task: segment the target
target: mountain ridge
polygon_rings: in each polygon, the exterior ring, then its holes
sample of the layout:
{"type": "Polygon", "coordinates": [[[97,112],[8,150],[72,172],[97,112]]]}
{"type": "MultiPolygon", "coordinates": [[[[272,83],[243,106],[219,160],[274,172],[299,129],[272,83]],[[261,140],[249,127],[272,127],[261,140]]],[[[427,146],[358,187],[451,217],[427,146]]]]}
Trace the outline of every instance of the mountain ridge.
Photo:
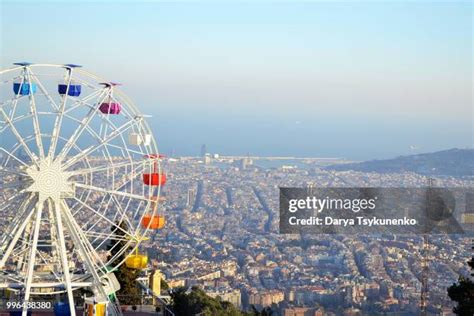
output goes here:
{"type": "Polygon", "coordinates": [[[327,170],[344,171],[351,170],[365,172],[392,173],[405,172],[413,172],[425,175],[462,176],[474,176],[474,148],[469,148],[459,149],[458,147],[446,150],[429,153],[424,153],[404,156],[400,156],[391,159],[377,160],[372,160],[361,162],[332,165],[325,168],[327,170]]]}

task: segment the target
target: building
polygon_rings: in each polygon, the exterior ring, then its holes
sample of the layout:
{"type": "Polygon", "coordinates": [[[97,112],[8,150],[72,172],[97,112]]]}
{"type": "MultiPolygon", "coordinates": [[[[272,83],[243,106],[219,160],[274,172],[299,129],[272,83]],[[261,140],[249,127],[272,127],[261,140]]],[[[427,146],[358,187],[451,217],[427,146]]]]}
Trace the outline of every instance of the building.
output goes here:
{"type": "Polygon", "coordinates": [[[323,309],[318,308],[302,307],[291,307],[283,309],[283,316],[323,316],[324,314],[322,310],[323,309]]]}
{"type": "Polygon", "coordinates": [[[158,296],[162,295],[161,294],[161,283],[162,275],[160,271],[161,270],[155,270],[150,274],[149,279],[149,287],[153,293],[154,294],[153,299],[153,304],[156,304],[155,295],[158,296]]]}
{"type": "Polygon", "coordinates": [[[249,158],[245,157],[247,158],[242,158],[239,162],[239,169],[241,170],[245,170],[249,167],[247,166],[253,165],[253,160],[249,158]]]}
{"type": "Polygon", "coordinates": [[[200,152],[200,156],[203,157],[205,156],[207,152],[207,148],[206,144],[202,144],[201,147],[200,152]]]}
{"type": "Polygon", "coordinates": [[[283,291],[275,290],[271,290],[264,292],[250,293],[249,296],[249,303],[250,305],[254,305],[257,307],[265,307],[270,306],[273,304],[277,304],[283,301],[284,299],[284,293],[283,291]]]}
{"type": "Polygon", "coordinates": [[[186,206],[190,207],[193,206],[196,198],[196,191],[193,187],[192,189],[188,189],[187,195],[186,206]]]}
{"type": "Polygon", "coordinates": [[[219,288],[217,289],[205,289],[206,294],[214,298],[220,297],[219,298],[223,301],[227,301],[231,303],[236,307],[240,309],[242,305],[241,300],[241,294],[240,290],[236,289],[228,288],[219,288]]]}

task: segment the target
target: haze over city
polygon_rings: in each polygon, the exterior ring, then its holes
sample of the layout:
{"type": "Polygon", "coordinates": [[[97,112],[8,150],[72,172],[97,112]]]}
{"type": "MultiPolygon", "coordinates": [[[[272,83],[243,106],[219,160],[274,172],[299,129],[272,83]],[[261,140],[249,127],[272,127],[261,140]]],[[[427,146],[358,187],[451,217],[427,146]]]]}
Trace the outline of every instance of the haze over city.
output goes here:
{"type": "Polygon", "coordinates": [[[124,84],[123,88],[145,113],[152,115],[151,124],[160,144],[161,151],[178,155],[198,155],[201,144],[206,144],[210,152],[231,155],[341,157],[351,159],[381,158],[460,147],[472,147],[472,4],[468,1],[427,3],[420,1],[398,2],[223,2],[143,2],[139,3],[77,2],[69,4],[1,1],[1,18],[0,63],[3,69],[17,61],[83,64],[93,73],[124,84]],[[41,30],[33,29],[40,24],[41,30]]]}

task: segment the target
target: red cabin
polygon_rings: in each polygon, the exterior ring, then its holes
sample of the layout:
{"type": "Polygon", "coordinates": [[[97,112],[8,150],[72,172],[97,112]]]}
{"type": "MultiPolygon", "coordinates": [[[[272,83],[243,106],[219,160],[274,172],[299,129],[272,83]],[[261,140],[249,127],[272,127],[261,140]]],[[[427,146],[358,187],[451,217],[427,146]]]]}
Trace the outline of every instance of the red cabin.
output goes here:
{"type": "Polygon", "coordinates": [[[143,175],[143,181],[146,185],[159,186],[164,185],[166,182],[166,175],[163,173],[146,173],[144,174],[143,175]]]}
{"type": "Polygon", "coordinates": [[[144,184],[154,186],[161,186],[165,184],[166,182],[166,174],[158,172],[157,161],[157,159],[161,158],[162,156],[158,154],[151,154],[144,157],[154,160],[152,173],[144,173],[143,176],[143,180],[144,184]]]}

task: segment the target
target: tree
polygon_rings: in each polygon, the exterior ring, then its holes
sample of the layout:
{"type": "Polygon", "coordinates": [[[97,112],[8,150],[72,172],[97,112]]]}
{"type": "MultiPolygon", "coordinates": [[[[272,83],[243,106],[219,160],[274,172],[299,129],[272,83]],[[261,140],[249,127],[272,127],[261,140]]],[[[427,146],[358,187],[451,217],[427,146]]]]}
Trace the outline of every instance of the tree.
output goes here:
{"type": "Polygon", "coordinates": [[[260,311],[258,311],[256,307],[253,304],[251,307],[252,311],[247,315],[252,316],[272,316],[276,315],[276,314],[272,308],[267,306],[260,311]]]}
{"type": "Polygon", "coordinates": [[[165,279],[161,278],[160,282],[160,286],[162,291],[166,291],[169,290],[169,286],[165,279]]]}
{"type": "MultiPolygon", "coordinates": [[[[139,274],[139,270],[129,268],[123,263],[114,273],[117,279],[120,284],[121,288],[116,294],[121,304],[128,305],[139,305],[141,302],[141,292],[137,285],[137,279],[139,274]]],[[[108,246],[110,253],[109,259],[116,255],[120,249],[126,247],[125,235],[124,231],[129,230],[125,222],[117,222],[118,227],[114,226],[111,229],[115,238],[112,238],[108,246]]],[[[122,254],[111,263],[114,266],[125,259],[125,254],[122,254]]],[[[127,251],[123,252],[127,254],[127,251]]]]}
{"type": "MultiPolygon", "coordinates": [[[[453,312],[458,315],[474,315],[474,283],[469,277],[460,276],[457,283],[448,288],[448,294],[452,301],[457,302],[457,306],[453,308],[453,312]]],[[[468,263],[472,271],[474,271],[474,256],[468,263]]],[[[470,274],[473,275],[473,273],[470,274]]]]}
{"type": "Polygon", "coordinates": [[[243,314],[229,302],[219,300],[218,298],[213,298],[209,296],[201,289],[197,287],[193,287],[190,289],[183,287],[178,288],[170,291],[173,312],[177,315],[184,316],[193,316],[197,314],[204,316],[241,316],[243,314]]]}

